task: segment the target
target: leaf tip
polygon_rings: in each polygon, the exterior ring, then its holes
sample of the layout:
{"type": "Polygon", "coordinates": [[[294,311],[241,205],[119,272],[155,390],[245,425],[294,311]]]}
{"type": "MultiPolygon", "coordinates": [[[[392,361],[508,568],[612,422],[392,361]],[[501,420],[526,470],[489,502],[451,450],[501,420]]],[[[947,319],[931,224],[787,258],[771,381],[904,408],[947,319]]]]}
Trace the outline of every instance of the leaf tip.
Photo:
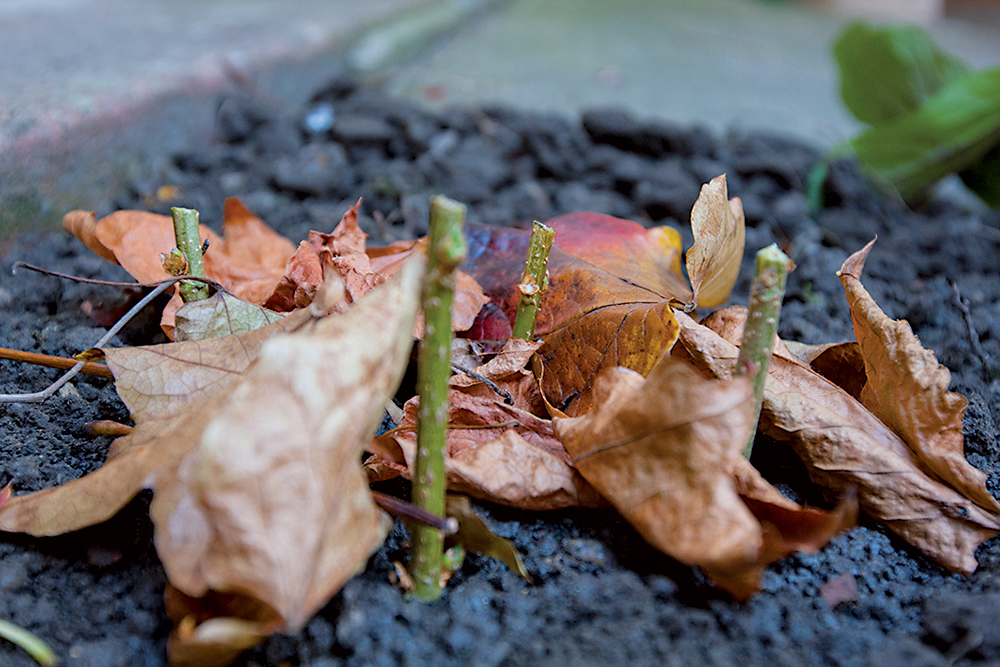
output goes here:
{"type": "Polygon", "coordinates": [[[859,280],[869,253],[877,239],[877,235],[861,249],[850,256],[846,259],[841,268],[837,273],[838,278],[843,282],[844,276],[849,276],[859,280]]]}

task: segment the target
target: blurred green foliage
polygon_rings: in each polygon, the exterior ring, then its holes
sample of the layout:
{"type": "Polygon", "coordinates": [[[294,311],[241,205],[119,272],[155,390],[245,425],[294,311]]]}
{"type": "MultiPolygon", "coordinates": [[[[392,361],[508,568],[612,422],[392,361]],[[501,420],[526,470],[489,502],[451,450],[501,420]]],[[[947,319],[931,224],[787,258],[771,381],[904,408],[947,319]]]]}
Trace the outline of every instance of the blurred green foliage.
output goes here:
{"type": "Polygon", "coordinates": [[[861,21],[846,28],[832,48],[840,70],[842,99],[850,112],[869,127],[848,143],[878,181],[891,185],[905,201],[921,202],[932,185],[948,174],[957,173],[971,190],[992,207],[1000,209],[1000,68],[976,71],[936,46],[924,30],[910,26],[873,27],[861,21]]]}

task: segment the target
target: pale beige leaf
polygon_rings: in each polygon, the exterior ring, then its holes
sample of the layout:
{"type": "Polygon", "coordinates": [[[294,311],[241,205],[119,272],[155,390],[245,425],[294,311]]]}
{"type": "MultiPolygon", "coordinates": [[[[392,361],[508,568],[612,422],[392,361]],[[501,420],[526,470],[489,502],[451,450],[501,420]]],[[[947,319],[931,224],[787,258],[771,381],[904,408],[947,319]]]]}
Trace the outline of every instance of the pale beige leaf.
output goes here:
{"type": "Polygon", "coordinates": [[[172,584],[187,596],[198,597],[212,591],[241,591],[265,603],[279,613],[288,631],[297,631],[365,562],[384,537],[390,523],[372,501],[359,462],[361,450],[374,433],[386,401],[392,396],[406,367],[412,340],[410,336],[419,301],[421,260],[416,257],[395,280],[388,281],[341,315],[320,319],[268,340],[244,378],[214,411],[210,422],[196,436],[197,446],[180,462],[176,478],[158,479],[151,508],[159,554],[172,584]]]}
{"type": "Polygon", "coordinates": [[[726,179],[724,173],[701,187],[701,192],[692,209],[691,222],[694,242],[686,255],[686,264],[693,293],[692,301],[700,308],[710,308],[718,306],[726,302],[738,276],[745,244],[745,221],[741,202],[739,198],[728,199],[726,179]]]}
{"type": "Polygon", "coordinates": [[[224,292],[218,292],[210,297],[189,302],[180,308],[175,315],[175,341],[201,340],[239,334],[258,329],[282,319],[282,315],[224,292]]]}
{"type": "Polygon", "coordinates": [[[309,319],[309,312],[299,311],[269,325],[243,334],[199,341],[189,341],[149,346],[110,348],[102,349],[116,382],[116,389],[136,422],[142,423],[171,415],[189,405],[202,403],[212,396],[224,391],[241,378],[242,374],[255,358],[265,340],[275,333],[292,329],[309,319]]]}

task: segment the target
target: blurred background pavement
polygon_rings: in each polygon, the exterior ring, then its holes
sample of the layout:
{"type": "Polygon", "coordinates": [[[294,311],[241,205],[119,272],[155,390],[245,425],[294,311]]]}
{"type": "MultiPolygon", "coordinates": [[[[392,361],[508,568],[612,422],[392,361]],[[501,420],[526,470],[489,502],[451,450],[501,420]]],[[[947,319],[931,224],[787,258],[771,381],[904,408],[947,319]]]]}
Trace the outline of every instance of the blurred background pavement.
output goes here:
{"type": "Polygon", "coordinates": [[[210,140],[220,98],[236,92],[267,96],[295,106],[331,77],[354,74],[403,96],[431,106],[498,102],[524,108],[573,114],[593,106],[621,105],[639,116],[702,124],[717,132],[749,128],[788,134],[826,148],[852,135],[858,127],[841,105],[831,42],[857,13],[875,13],[875,19],[911,20],[927,26],[940,45],[977,68],[1000,64],[1000,1],[991,0],[622,0],[367,0],[1,0],[0,5],[0,236],[30,223],[51,223],[72,207],[89,208],[155,167],[167,154],[210,140]]]}

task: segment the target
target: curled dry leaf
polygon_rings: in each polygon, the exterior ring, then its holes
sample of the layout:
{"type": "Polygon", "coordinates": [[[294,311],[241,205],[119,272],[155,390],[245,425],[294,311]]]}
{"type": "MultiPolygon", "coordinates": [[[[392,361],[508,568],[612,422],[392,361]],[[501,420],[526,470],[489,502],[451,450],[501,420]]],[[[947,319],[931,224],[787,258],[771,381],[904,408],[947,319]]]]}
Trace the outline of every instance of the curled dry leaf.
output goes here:
{"type": "MultiPolygon", "coordinates": [[[[682,562],[712,571],[732,572],[755,561],[763,543],[759,524],[738,496],[731,472],[752,423],[753,400],[748,381],[710,381],[701,378],[682,362],[667,361],[654,369],[647,379],[629,369],[611,368],[600,375],[595,386],[595,409],[585,416],[555,420],[556,431],[579,472],[602,493],[651,544],[682,562]]],[[[719,584],[725,588],[730,579],[724,576],[719,584]]]]}
{"type": "Polygon", "coordinates": [[[850,504],[833,513],[797,506],[764,481],[740,454],[753,420],[753,392],[748,379],[711,380],[701,377],[688,363],[667,357],[645,378],[624,368],[607,369],[597,379],[594,410],[583,417],[555,419],[554,427],[581,474],[600,491],[651,544],[680,561],[703,568],[715,583],[742,600],[758,590],[760,573],[766,565],[796,550],[817,548],[853,521],[850,504]]]}
{"type": "MultiPolygon", "coordinates": [[[[780,354],[773,357],[768,374],[760,424],[762,431],[776,439],[789,441],[809,471],[811,479],[829,494],[838,497],[856,488],[861,509],[944,566],[957,572],[970,573],[977,567],[973,552],[979,544],[1000,531],[1000,515],[971,501],[966,490],[953,488],[931,474],[903,439],[852,396],[799,361],[780,354]]],[[[738,346],[684,315],[679,315],[681,348],[699,366],[716,377],[730,377],[738,355],[738,346]]]]}
{"type": "MultiPolygon", "coordinates": [[[[449,393],[449,430],[447,434],[445,468],[450,490],[511,507],[533,510],[545,510],[581,506],[598,506],[603,504],[593,490],[572,467],[560,442],[555,438],[550,422],[497,400],[474,396],[452,389],[449,393]]],[[[412,479],[416,458],[416,417],[419,400],[415,398],[406,403],[402,422],[398,428],[373,439],[369,449],[374,455],[366,464],[372,481],[401,476],[412,479]]]]}
{"type": "Polygon", "coordinates": [[[859,279],[874,240],[846,260],[838,274],[846,293],[867,379],[861,394],[861,402],[899,435],[916,456],[920,466],[930,474],[963,494],[991,513],[1000,514],[1000,505],[985,488],[986,475],[969,464],[965,458],[963,446],[963,418],[967,400],[959,394],[948,391],[950,371],[938,362],[933,352],[923,348],[906,320],[893,320],[885,315],[862,285],[859,279]]]}
{"type": "Polygon", "coordinates": [[[692,303],[701,308],[713,308],[726,302],[738,276],[745,244],[745,223],[742,205],[740,198],[728,199],[727,183],[724,173],[702,186],[700,194],[692,209],[691,222],[694,241],[686,256],[686,263],[693,294],[692,303]]]}
{"type": "Polygon", "coordinates": [[[357,214],[361,199],[343,215],[337,227],[329,235],[312,230],[307,239],[301,243],[295,253],[287,263],[284,276],[264,303],[270,309],[283,312],[305,307],[311,303],[317,289],[324,282],[325,266],[335,268],[344,280],[347,298],[351,302],[355,301],[384,280],[387,275],[373,271],[369,258],[365,252],[366,238],[357,221],[357,214]]]}
{"type": "MultiPolygon", "coordinates": [[[[236,593],[273,611],[273,617],[234,618],[226,627],[248,623],[257,630],[217,634],[197,632],[202,604],[190,606],[171,643],[190,664],[219,664],[220,646],[204,637],[228,636],[241,647],[253,631],[297,630],[364,562],[384,537],[388,521],[372,502],[365,477],[357,462],[407,364],[412,340],[410,334],[419,302],[421,259],[413,258],[399,276],[343,314],[315,320],[304,310],[270,326],[290,326],[290,320],[301,319],[293,332],[267,340],[249,371],[209,398],[197,401],[165,400],[154,408],[142,406],[143,419],[119,447],[120,453],[95,472],[60,487],[13,498],[0,514],[0,529],[42,535],[63,533],[107,519],[144,486],[155,490],[151,508],[156,546],[172,586],[191,599],[236,593]]],[[[226,340],[177,343],[198,354],[198,346],[226,340]]],[[[156,362],[149,362],[147,378],[157,376],[156,362]]],[[[180,376],[195,374],[190,365],[180,376]]],[[[262,335],[260,329],[242,336],[262,335]]]]}

